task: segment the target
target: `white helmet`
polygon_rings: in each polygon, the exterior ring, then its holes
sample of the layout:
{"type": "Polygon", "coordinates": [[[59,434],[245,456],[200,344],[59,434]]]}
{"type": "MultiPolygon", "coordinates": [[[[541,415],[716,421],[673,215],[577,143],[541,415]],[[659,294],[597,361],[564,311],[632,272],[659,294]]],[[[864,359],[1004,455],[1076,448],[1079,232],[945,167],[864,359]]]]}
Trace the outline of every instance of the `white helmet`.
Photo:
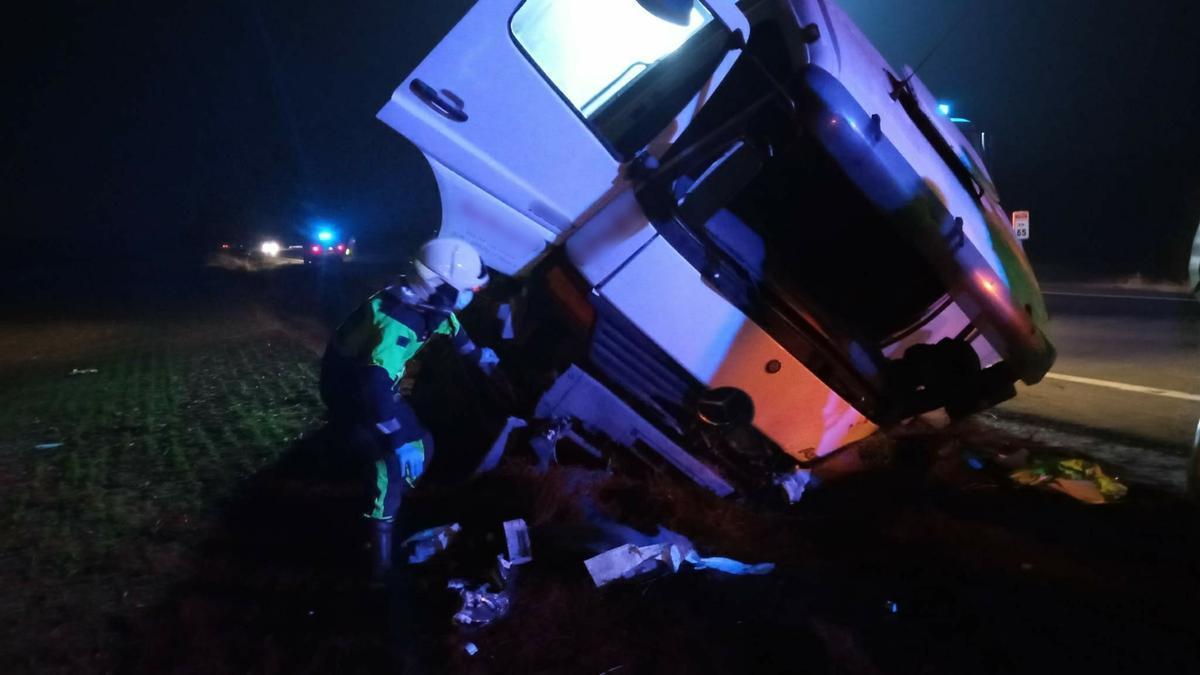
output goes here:
{"type": "Polygon", "coordinates": [[[418,275],[431,291],[444,283],[449,285],[459,292],[475,290],[485,285],[489,279],[480,256],[474,247],[462,240],[449,238],[438,238],[427,242],[422,246],[415,262],[415,268],[418,275]]]}

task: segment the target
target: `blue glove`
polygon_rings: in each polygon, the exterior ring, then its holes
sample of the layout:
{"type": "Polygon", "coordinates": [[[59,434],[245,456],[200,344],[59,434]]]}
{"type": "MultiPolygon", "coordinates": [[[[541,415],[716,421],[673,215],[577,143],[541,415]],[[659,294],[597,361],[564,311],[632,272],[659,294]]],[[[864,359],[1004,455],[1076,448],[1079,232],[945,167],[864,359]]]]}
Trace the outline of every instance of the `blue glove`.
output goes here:
{"type": "Polygon", "coordinates": [[[478,365],[485,374],[490,375],[495,371],[500,362],[498,355],[490,348],[484,347],[479,350],[479,356],[478,365]]]}
{"type": "Polygon", "coordinates": [[[394,450],[400,464],[403,478],[409,486],[413,487],[424,471],[425,455],[424,441],[418,440],[407,442],[394,450]]]}

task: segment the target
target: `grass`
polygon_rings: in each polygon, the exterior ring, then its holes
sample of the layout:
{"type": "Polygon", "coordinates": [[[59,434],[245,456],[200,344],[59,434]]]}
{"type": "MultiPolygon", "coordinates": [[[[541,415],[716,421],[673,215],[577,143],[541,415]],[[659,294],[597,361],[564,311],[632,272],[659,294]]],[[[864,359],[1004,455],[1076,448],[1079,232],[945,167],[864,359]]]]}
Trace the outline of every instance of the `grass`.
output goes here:
{"type": "MultiPolygon", "coordinates": [[[[406,531],[449,522],[463,523],[461,540],[427,566],[405,569],[385,594],[367,592],[356,515],[362,483],[321,429],[313,340],[250,308],[223,306],[241,288],[220,278],[202,293],[213,300],[185,317],[29,323],[0,331],[0,672],[386,672],[616,672],[1106,672],[1137,664],[1143,673],[1195,667],[1196,624],[1189,612],[1198,591],[1196,516],[1176,501],[1139,489],[1113,507],[1087,508],[1062,496],[1010,487],[1003,472],[968,469],[961,453],[1043,448],[1032,440],[977,427],[876,439],[829,462],[830,480],[787,511],[722,500],[618,457],[616,473],[566,466],[536,476],[518,456],[476,482],[423,486],[404,509],[406,531]],[[584,572],[580,536],[597,512],[648,532],[663,525],[691,537],[702,553],[779,565],[770,576],[744,579],[697,571],[596,590],[584,572]],[[447,578],[481,579],[501,548],[500,522],[519,516],[530,524],[535,561],[520,570],[508,619],[481,629],[461,630],[449,624],[455,599],[444,590],[447,578]],[[481,648],[473,658],[462,650],[467,639],[481,648]],[[95,374],[70,376],[71,368],[98,368],[95,374]]],[[[447,425],[487,427],[462,395],[444,409],[447,425]]],[[[289,276],[279,290],[303,300],[289,276]]]]}
{"type": "Polygon", "coordinates": [[[132,615],[159,601],[168,587],[190,571],[190,551],[242,480],[275,461],[291,442],[316,424],[321,409],[315,394],[315,357],[282,334],[256,333],[249,337],[193,341],[160,341],[149,335],[79,364],[56,362],[6,372],[0,380],[0,583],[5,589],[0,622],[0,665],[5,672],[63,667],[103,670],[115,662],[115,650],[132,615]],[[72,367],[97,368],[98,373],[69,376],[72,367]],[[60,447],[38,450],[38,443],[63,443],[60,447]]]}

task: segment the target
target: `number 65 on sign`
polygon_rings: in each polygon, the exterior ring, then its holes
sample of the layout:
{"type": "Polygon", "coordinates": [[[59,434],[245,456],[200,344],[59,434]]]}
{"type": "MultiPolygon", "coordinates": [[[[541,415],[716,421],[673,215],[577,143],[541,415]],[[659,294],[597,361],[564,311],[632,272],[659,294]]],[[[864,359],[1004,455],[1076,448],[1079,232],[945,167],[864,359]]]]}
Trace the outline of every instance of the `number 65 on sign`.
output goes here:
{"type": "Polygon", "coordinates": [[[1030,238],[1030,211],[1014,211],[1012,214],[1012,227],[1017,239],[1024,241],[1030,238]]]}

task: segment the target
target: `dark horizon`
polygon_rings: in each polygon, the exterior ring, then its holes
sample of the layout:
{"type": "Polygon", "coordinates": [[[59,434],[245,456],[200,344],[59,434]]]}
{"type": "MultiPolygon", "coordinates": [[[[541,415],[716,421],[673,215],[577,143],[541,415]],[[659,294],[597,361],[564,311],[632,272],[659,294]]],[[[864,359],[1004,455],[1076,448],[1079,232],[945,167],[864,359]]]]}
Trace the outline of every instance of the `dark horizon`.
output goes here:
{"type": "MultiPolygon", "coordinates": [[[[393,89],[473,2],[458,0],[422,9],[375,1],[350,9],[263,1],[105,10],[85,5],[42,8],[12,27],[22,39],[10,60],[18,70],[3,137],[6,225],[18,246],[58,255],[143,257],[146,250],[197,250],[223,240],[269,235],[286,237],[315,220],[329,220],[380,248],[399,248],[437,227],[437,202],[432,178],[414,147],[373,117],[393,89]]],[[[989,132],[997,147],[991,168],[1007,208],[1033,212],[1033,238],[1027,247],[1035,263],[1091,276],[1182,276],[1193,231],[1200,220],[1200,129],[1190,122],[1200,115],[1200,7],[1178,0],[1141,7],[1117,0],[1048,4],[1035,2],[920,0],[899,8],[879,0],[844,0],[843,5],[896,68],[921,62],[948,32],[919,74],[933,91],[989,132]]]]}
{"type": "Polygon", "coordinates": [[[900,8],[879,0],[842,0],[842,4],[896,68],[926,62],[919,75],[938,97],[953,102],[955,113],[970,118],[988,133],[996,148],[990,168],[1007,209],[1032,211],[1032,237],[1026,248],[1035,263],[1069,267],[1098,276],[1138,273],[1182,279],[1193,233],[1200,222],[1200,128],[1193,122],[1200,117],[1200,5],[1185,0],[1139,3],[1120,0],[1057,2],[974,0],[968,4],[949,0],[913,0],[900,8]]]}

